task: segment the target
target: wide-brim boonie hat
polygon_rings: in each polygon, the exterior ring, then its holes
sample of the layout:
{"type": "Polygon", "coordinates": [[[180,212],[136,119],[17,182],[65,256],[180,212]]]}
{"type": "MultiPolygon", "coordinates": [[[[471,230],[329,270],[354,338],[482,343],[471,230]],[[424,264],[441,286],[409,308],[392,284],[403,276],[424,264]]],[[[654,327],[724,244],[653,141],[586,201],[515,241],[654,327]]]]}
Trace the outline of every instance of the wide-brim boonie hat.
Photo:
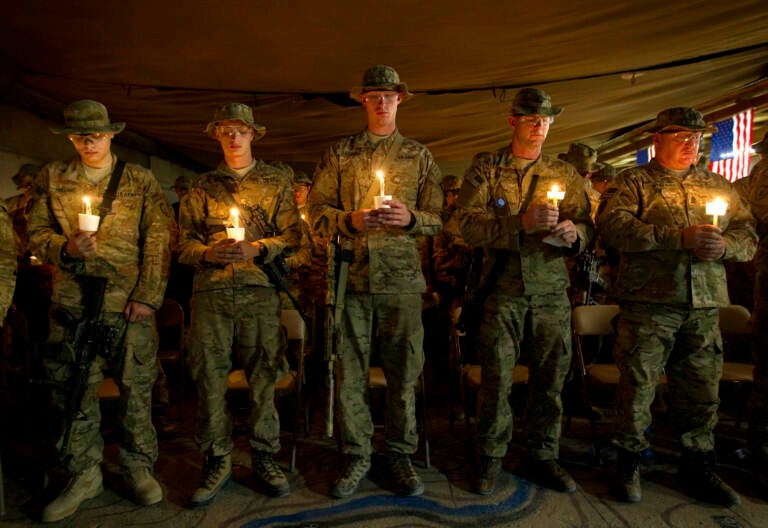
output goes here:
{"type": "Polygon", "coordinates": [[[370,91],[389,90],[396,91],[402,94],[402,103],[410,98],[414,95],[408,89],[406,83],[400,81],[399,75],[395,69],[386,65],[376,65],[367,69],[364,73],[361,86],[352,88],[349,95],[353,99],[360,102],[360,95],[370,91]]]}
{"type": "Polygon", "coordinates": [[[254,130],[254,135],[253,142],[260,140],[266,134],[266,127],[262,125],[255,123],[252,110],[250,106],[240,103],[228,103],[216,109],[214,113],[212,121],[208,123],[204,131],[209,136],[216,139],[215,128],[221,121],[239,120],[254,130]]]}
{"type": "Polygon", "coordinates": [[[575,167],[580,174],[598,171],[603,165],[597,162],[597,150],[583,143],[570,143],[568,152],[558,154],[558,158],[569,163],[575,167]]]}
{"type": "Polygon", "coordinates": [[[542,90],[534,88],[525,88],[517,92],[510,108],[510,115],[534,115],[557,116],[563,111],[562,107],[552,106],[550,96],[542,90]]]}
{"type": "Polygon", "coordinates": [[[648,132],[654,133],[666,130],[670,131],[679,130],[686,130],[698,132],[716,132],[717,128],[706,123],[701,113],[693,108],[689,107],[674,107],[662,111],[658,114],[655,122],[648,132]]]}
{"type": "Polygon", "coordinates": [[[126,123],[122,122],[111,123],[105,106],[97,101],[89,100],[80,100],[69,105],[63,110],[64,122],[64,127],[51,127],[50,130],[55,134],[86,134],[104,132],[109,132],[117,134],[124,130],[126,123]]]}
{"type": "Polygon", "coordinates": [[[751,145],[752,149],[757,153],[763,154],[768,153],[768,133],[767,131],[762,140],[762,141],[755,143],[751,145]]]}
{"type": "Polygon", "coordinates": [[[13,183],[15,184],[17,189],[19,189],[25,181],[25,179],[34,179],[41,169],[41,167],[37,165],[33,164],[23,164],[18,171],[12,178],[13,183]]]}

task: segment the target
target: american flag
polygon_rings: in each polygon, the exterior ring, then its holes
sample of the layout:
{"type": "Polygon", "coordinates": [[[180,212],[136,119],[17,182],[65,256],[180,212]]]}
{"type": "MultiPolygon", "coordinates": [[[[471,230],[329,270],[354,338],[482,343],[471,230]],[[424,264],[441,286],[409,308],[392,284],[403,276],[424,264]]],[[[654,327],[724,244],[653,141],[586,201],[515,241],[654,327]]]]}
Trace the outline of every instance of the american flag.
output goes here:
{"type": "Polygon", "coordinates": [[[649,162],[655,155],[655,148],[652,144],[650,147],[644,149],[638,150],[636,155],[637,165],[640,166],[645,164],[649,162]]]}
{"type": "Polygon", "coordinates": [[[735,181],[748,175],[750,164],[750,148],[752,141],[753,110],[750,109],[714,124],[718,130],[711,137],[710,170],[722,175],[731,182],[735,181]]]}

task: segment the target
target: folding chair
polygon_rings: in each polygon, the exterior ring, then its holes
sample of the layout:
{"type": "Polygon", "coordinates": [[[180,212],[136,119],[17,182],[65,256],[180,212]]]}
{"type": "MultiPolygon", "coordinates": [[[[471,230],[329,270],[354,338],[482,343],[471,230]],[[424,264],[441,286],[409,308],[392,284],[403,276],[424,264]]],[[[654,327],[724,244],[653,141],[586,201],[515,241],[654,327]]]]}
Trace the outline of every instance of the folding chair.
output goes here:
{"type": "Polygon", "coordinates": [[[185,316],[183,308],[176,300],[166,299],[156,313],[156,323],[160,341],[157,355],[159,360],[164,363],[172,363],[176,365],[178,372],[180,403],[185,402],[185,347],[184,343],[185,335],[185,316]]]}
{"type": "MultiPolygon", "coordinates": [[[[295,395],[295,406],[292,429],[292,438],[290,462],[290,471],[295,473],[297,437],[299,417],[303,415],[305,434],[308,433],[308,420],[307,411],[302,399],[303,395],[302,388],[305,376],[304,370],[305,352],[305,343],[307,335],[306,325],[297,310],[281,310],[280,317],[281,325],[286,333],[288,344],[296,344],[296,354],[295,363],[285,376],[275,383],[275,398],[280,399],[291,395],[295,395]]],[[[236,369],[228,374],[228,391],[249,391],[249,386],[243,369],[236,369]]]]}
{"type": "Polygon", "coordinates": [[[732,385],[736,388],[741,389],[741,400],[738,405],[736,424],[737,428],[740,427],[754,378],[754,366],[750,363],[737,360],[750,358],[749,350],[751,330],[750,326],[751,314],[747,308],[739,305],[729,305],[719,308],[719,326],[723,338],[724,356],[723,371],[720,383],[732,385]],[[744,348],[739,355],[739,348],[744,348]]]}

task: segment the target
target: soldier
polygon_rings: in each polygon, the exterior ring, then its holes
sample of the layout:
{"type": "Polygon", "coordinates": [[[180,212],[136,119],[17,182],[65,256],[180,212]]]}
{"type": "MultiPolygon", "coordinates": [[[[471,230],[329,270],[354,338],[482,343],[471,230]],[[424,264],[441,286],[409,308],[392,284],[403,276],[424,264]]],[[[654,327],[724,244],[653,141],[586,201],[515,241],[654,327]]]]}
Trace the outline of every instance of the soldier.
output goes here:
{"type": "Polygon", "coordinates": [[[749,422],[749,445],[755,457],[755,468],[759,483],[764,492],[768,493],[768,398],[768,333],[766,329],[768,325],[768,132],[761,141],[752,145],[755,152],[762,157],[750,172],[750,186],[749,203],[757,225],[757,231],[760,237],[754,260],[755,274],[753,319],[752,323],[752,360],[755,366],[754,379],[749,402],[750,417],[749,422]]]}
{"type": "Polygon", "coordinates": [[[372,422],[366,395],[371,354],[378,352],[387,382],[386,423],[385,441],[389,465],[401,495],[417,495],[423,492],[423,482],[412,466],[410,456],[417,448],[415,405],[415,386],[424,362],[422,321],[420,317],[425,280],[421,271],[416,236],[437,234],[441,228],[440,211],[443,202],[439,169],[427,148],[412,139],[404,138],[396,128],[396,115],[399,105],[412,96],[393,68],[379,64],[365,71],[361,87],[352,90],[350,96],[362,104],[367,116],[367,129],[333,145],[323,158],[316,171],[309,201],[313,229],[328,239],[337,233],[353,242],[354,259],[349,268],[349,277],[341,324],[344,337],[338,369],[341,442],[347,461],[330,491],[333,496],[341,498],[353,494],[370,469],[372,422]]]}
{"type": "Polygon", "coordinates": [[[190,373],[197,385],[199,396],[196,441],[206,456],[202,481],[190,500],[195,507],[212,501],[232,474],[232,425],[225,398],[233,344],[237,343],[240,357],[248,381],[252,406],[250,418],[253,472],[273,496],[284,496],[290,492],[289,482],[272,457],[279,451],[279,420],[274,402],[274,384],[286,371],[279,317],[279,300],[274,283],[264,270],[297,244],[300,236],[297,210],[291,188],[292,169],[283,164],[270,164],[252,157],[252,143],[265,135],[265,127],[254,122],[251,108],[245,104],[229,103],[217,109],[204,132],[220,143],[225,159],[216,170],[196,177],[182,202],[180,217],[180,262],[195,266],[190,329],[187,342],[190,373]],[[237,241],[235,232],[226,233],[227,228],[240,226],[245,238],[237,241]]]}
{"type": "Polygon", "coordinates": [[[14,241],[14,231],[12,221],[5,204],[0,203],[0,317],[4,319],[11,305],[16,279],[16,269],[17,265],[14,241]]]}
{"type": "Polygon", "coordinates": [[[16,235],[18,255],[20,261],[24,262],[28,261],[30,255],[27,248],[28,243],[27,224],[27,216],[29,207],[31,207],[32,191],[34,179],[40,170],[39,166],[32,164],[24,164],[12,178],[17,190],[21,190],[22,192],[7,199],[6,204],[7,210],[11,217],[13,222],[13,227],[16,235]]]}
{"type": "Polygon", "coordinates": [[[560,394],[571,362],[570,305],[566,292],[569,280],[562,255],[574,255],[583,250],[590,241],[592,230],[584,180],[570,164],[552,158],[540,152],[551,124],[562,108],[552,106],[550,96],[540,89],[524,88],[515,95],[508,118],[512,133],[512,143],[496,151],[477,154],[466,174],[459,199],[461,233],[469,245],[486,249],[480,286],[490,292],[484,304],[478,347],[482,368],[477,449],[480,460],[473,484],[474,491],[484,496],[493,493],[513,430],[512,409],[509,404],[513,368],[523,352],[529,357],[530,389],[526,415],[528,462],[520,469],[543,486],[566,492],[576,491],[576,483],[557,461],[561,428],[562,404],[560,394]]]}
{"type": "Polygon", "coordinates": [[[568,152],[558,154],[558,159],[568,162],[573,166],[582,177],[587,178],[593,173],[600,169],[601,164],[597,162],[597,152],[594,148],[582,143],[576,142],[570,144],[568,152]]]}
{"type": "Polygon", "coordinates": [[[602,240],[621,254],[615,293],[621,306],[613,355],[620,372],[618,390],[620,417],[614,442],[618,449],[619,493],[627,502],[638,502],[643,498],[638,470],[642,451],[650,446],[645,433],[651,423],[651,405],[662,369],[667,375],[671,404],[683,449],[679,476],[690,492],[703,501],[730,506],[740,503],[739,495],[715,474],[714,430],[717,420],[719,379],[722,371],[722,346],[718,323],[718,306],[729,304],[723,260],[747,260],[753,256],[756,236],[749,214],[727,180],[721,176],[695,166],[702,134],[713,129],[694,108],[676,107],[659,112],[652,130],[656,155],[648,164],[624,171],[617,176],[616,190],[597,219],[602,240]],[[713,216],[706,214],[706,203],[719,197],[728,202],[727,210],[715,226],[713,216]]]}
{"type": "MultiPolygon", "coordinates": [[[[76,317],[82,315],[85,298],[80,276],[106,277],[107,281],[101,319],[115,331],[110,345],[91,365],[87,388],[76,419],[72,424],[71,445],[62,462],[70,475],[69,485],[42,511],[43,522],[57,521],[73,514],[83,501],[98,496],[103,490],[100,463],[103,457],[103,440],[99,432],[100,416],[97,390],[105,363],[120,390],[120,419],[123,431],[118,460],[123,469],[126,485],[139,505],[150,505],[162,501],[163,491],[153,475],[153,466],[158,454],[156,434],[151,421],[151,390],[156,377],[157,336],[154,312],[161,305],[168,275],[171,233],[175,228],[172,213],[159,183],[148,169],[119,160],[111,151],[111,140],[125,128],[125,123],[110,123],[106,107],[96,101],[80,100],[64,109],[64,126],[51,129],[55,134],[66,134],[78,155],[73,159],[48,163],[39,174],[36,185],[45,196],[35,201],[29,216],[30,247],[35,255],[56,267],[49,343],[63,343],[56,356],[44,358],[45,369],[55,383],[65,385],[70,381],[74,369],[67,351],[72,340],[72,328],[56,318],[61,309],[76,317]],[[79,229],[78,214],[83,212],[83,197],[89,197],[94,208],[103,207],[97,231],[79,229]],[[105,191],[116,188],[111,205],[105,191]]],[[[64,396],[61,390],[53,390],[57,406],[64,406],[64,396]]]]}

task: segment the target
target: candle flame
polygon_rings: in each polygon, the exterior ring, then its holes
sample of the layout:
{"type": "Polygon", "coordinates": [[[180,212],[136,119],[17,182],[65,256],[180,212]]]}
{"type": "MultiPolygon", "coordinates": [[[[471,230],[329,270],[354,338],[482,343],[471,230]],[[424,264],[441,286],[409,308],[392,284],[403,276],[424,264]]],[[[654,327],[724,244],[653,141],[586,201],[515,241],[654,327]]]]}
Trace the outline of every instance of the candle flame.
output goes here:
{"type": "Polygon", "coordinates": [[[239,222],[239,213],[237,208],[233,208],[230,210],[230,214],[232,218],[232,223],[234,228],[238,228],[240,227],[239,222]]]}
{"type": "Polygon", "coordinates": [[[380,195],[383,196],[385,195],[384,178],[384,174],[382,170],[376,170],[376,175],[379,180],[380,186],[380,195]]]}
{"type": "Polygon", "coordinates": [[[85,214],[90,215],[92,214],[91,202],[88,196],[84,196],[83,198],[83,202],[85,207],[85,214]]]}

